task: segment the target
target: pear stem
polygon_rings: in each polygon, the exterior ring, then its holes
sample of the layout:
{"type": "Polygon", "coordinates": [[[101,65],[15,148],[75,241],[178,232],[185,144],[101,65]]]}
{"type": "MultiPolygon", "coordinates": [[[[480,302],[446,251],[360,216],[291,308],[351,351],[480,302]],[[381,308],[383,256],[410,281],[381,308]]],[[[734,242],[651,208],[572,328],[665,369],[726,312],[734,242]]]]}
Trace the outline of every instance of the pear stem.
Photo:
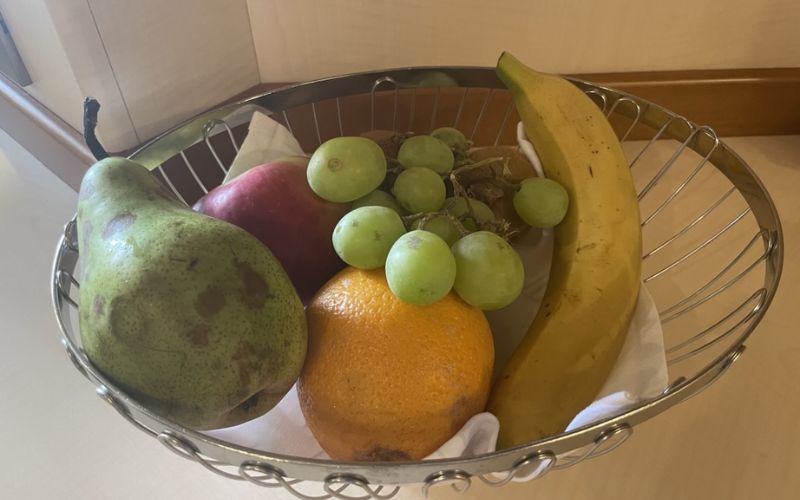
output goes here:
{"type": "Polygon", "coordinates": [[[84,138],[88,147],[97,160],[101,160],[110,156],[97,138],[95,132],[97,124],[100,105],[96,99],[87,96],[84,102],[84,116],[83,120],[84,132],[84,138]]]}

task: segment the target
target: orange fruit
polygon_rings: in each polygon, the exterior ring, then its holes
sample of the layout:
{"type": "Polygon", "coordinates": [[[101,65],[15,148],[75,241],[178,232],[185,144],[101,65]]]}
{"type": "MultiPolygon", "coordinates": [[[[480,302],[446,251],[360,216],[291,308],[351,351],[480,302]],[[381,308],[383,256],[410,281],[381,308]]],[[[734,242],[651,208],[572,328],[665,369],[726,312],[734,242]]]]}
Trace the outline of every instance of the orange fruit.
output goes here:
{"type": "Polygon", "coordinates": [[[434,451],[455,434],[470,417],[484,410],[489,393],[494,355],[493,338],[483,312],[465,303],[453,292],[437,303],[421,306],[402,302],[389,290],[383,269],[368,271],[348,267],[332,278],[317,294],[307,308],[309,342],[306,361],[297,385],[300,405],[310,429],[322,447],[333,459],[363,461],[418,460],[434,451]]]}

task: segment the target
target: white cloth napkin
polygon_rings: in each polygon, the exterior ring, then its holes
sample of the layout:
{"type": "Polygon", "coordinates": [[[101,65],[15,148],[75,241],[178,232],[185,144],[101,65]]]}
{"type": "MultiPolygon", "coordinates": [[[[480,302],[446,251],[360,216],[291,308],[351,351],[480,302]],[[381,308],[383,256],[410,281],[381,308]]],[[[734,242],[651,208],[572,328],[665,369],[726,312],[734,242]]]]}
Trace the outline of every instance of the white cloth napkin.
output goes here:
{"type": "Polygon", "coordinates": [[[222,184],[229,182],[250,168],[264,164],[282,157],[304,155],[303,151],[299,143],[286,127],[258,111],[254,111],[248,129],[248,133],[231,165],[224,179],[222,184]]]}
{"type": "MultiPolygon", "coordinates": [[[[663,336],[656,307],[646,287],[642,285],[628,334],[615,367],[594,402],[577,414],[566,430],[577,428],[624,412],[645,400],[658,396],[668,384],[668,377],[663,344],[663,336]]],[[[522,294],[518,300],[502,310],[486,313],[495,336],[496,373],[505,363],[526,332],[539,306],[548,280],[553,241],[552,230],[531,230],[514,246],[520,251],[525,269],[525,281],[522,294]]],[[[205,432],[210,436],[243,446],[265,451],[301,457],[325,459],[329,457],[316,441],[306,424],[300,408],[296,390],[294,386],[277,406],[262,416],[234,427],[205,432]]],[[[248,136],[234,162],[241,171],[277,157],[303,153],[286,136],[292,137],[284,127],[263,114],[255,112],[248,136]]],[[[425,459],[463,457],[495,451],[499,427],[497,417],[485,411],[474,416],[449,440],[425,459]]],[[[541,167],[532,145],[526,139],[521,124],[518,125],[518,137],[520,148],[542,176],[541,167]]],[[[528,481],[541,473],[541,467],[514,478],[514,481],[528,481]]]]}

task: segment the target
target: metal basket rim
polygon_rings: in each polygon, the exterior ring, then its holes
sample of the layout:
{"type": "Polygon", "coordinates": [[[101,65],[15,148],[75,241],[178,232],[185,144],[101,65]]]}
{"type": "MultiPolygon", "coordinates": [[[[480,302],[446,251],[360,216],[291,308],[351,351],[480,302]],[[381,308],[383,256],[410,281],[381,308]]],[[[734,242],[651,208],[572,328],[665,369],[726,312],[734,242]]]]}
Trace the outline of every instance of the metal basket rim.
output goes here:
{"type": "MultiPolygon", "coordinates": [[[[287,464],[324,468],[329,473],[355,469],[372,471],[378,477],[384,470],[424,466],[425,470],[468,469],[470,465],[478,465],[499,457],[519,457],[545,450],[555,442],[596,436],[598,432],[626,422],[649,409],[664,406],[659,414],[693,395],[695,386],[706,379],[710,373],[737,352],[765,315],[777,290],[783,268],[783,232],[775,205],[768,191],[751,167],[723,140],[720,144],[743,167],[758,186],[767,203],[776,227],[775,248],[771,258],[772,286],[767,288],[763,306],[733,346],[707,364],[702,370],[670,391],[618,415],[579,428],[513,447],[469,457],[380,463],[350,462],[308,458],[272,453],[241,446],[185,428],[152,412],[131,398],[103,376],[79,350],[66,332],[61,310],[63,303],[57,287],[53,286],[53,302],[63,341],[83,369],[95,380],[128,406],[145,415],[169,430],[216,447],[229,449],[275,465],[287,464]]],[[[494,71],[494,68],[475,66],[420,66],[393,68],[328,77],[284,86],[229,104],[197,114],[153,138],[129,155],[132,160],[188,124],[203,120],[222,111],[233,111],[244,106],[255,105],[266,97],[273,96],[297,89],[355,77],[379,77],[388,73],[405,72],[465,70],[494,71]]],[[[650,101],[612,88],[594,84],[588,81],[571,77],[564,77],[577,85],[590,87],[621,96],[627,97],[672,117],[680,116],[650,101]]],[[[65,236],[61,236],[54,262],[52,278],[56,282],[65,252],[69,251],[65,236]]],[[[649,420],[653,415],[638,420],[649,420]]]]}

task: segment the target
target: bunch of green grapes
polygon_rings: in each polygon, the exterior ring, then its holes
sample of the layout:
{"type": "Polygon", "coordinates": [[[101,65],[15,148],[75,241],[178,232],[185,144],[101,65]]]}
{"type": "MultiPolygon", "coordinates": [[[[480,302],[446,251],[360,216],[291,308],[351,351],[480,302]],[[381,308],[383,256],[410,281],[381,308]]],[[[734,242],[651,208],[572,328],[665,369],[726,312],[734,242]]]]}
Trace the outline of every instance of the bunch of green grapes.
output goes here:
{"type": "MultiPolygon", "coordinates": [[[[520,295],[524,280],[524,269],[519,254],[504,238],[492,231],[497,226],[493,210],[480,200],[468,197],[464,191],[455,189],[453,178],[463,166],[457,158],[467,158],[469,144],[462,132],[445,126],[428,135],[411,136],[401,143],[396,159],[387,159],[378,144],[364,137],[341,137],[324,142],[311,157],[307,172],[309,185],[316,194],[331,202],[352,202],[352,209],[337,224],[332,235],[333,246],[340,258],[350,266],[365,269],[384,268],[390,289],[400,300],[419,305],[435,303],[453,290],[466,302],[485,311],[508,306],[520,295]],[[387,165],[391,165],[396,175],[389,186],[383,185],[387,175],[387,165]]],[[[529,178],[518,184],[513,195],[513,207],[528,225],[541,228],[554,226],[564,218],[568,204],[567,191],[555,181],[541,178],[529,178]]]]}

